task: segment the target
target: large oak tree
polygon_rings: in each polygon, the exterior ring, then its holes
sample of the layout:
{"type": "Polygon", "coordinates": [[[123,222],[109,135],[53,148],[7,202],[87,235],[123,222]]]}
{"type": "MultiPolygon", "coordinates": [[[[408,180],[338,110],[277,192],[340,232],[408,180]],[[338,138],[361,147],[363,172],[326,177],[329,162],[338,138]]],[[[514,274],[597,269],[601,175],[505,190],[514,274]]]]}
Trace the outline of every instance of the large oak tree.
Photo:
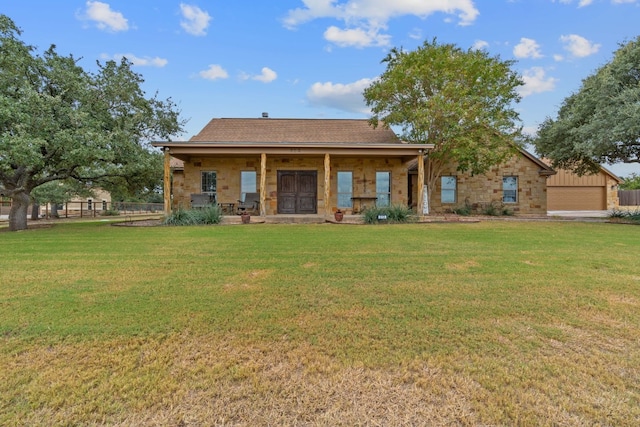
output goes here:
{"type": "Polygon", "coordinates": [[[540,126],[534,144],[538,154],[552,160],[552,166],[574,171],[580,174],[598,172],[601,163],[640,163],[640,36],[635,39],[619,47],[610,62],[597,69],[595,73],[583,80],[579,90],[564,100],[555,119],[547,118],[540,126]]]}
{"type": "Polygon", "coordinates": [[[512,62],[489,56],[486,51],[471,49],[465,51],[452,44],[438,44],[435,39],[412,51],[393,48],[383,61],[387,66],[386,70],[364,93],[365,101],[372,111],[371,123],[376,127],[381,120],[387,126],[399,126],[402,130],[401,138],[410,143],[428,143],[434,145],[427,158],[426,178],[430,199],[438,177],[447,163],[456,162],[459,171],[480,174],[514,154],[514,150],[522,135],[518,115],[513,105],[521,99],[516,89],[523,84],[521,79],[511,68],[512,62]]]}
{"type": "Polygon", "coordinates": [[[27,228],[27,210],[33,190],[47,183],[76,181],[88,185],[105,187],[132,187],[149,185],[150,177],[158,174],[159,157],[148,144],[152,139],[167,139],[181,132],[183,124],[171,99],[161,100],[157,96],[147,97],[141,86],[143,78],[131,70],[131,63],[125,59],[120,62],[97,63],[97,71],[89,72],[80,67],[75,57],[59,55],[53,45],[41,55],[20,39],[21,32],[10,18],[0,14],[0,185],[3,193],[12,199],[9,223],[10,230],[21,230],[27,228]]]}

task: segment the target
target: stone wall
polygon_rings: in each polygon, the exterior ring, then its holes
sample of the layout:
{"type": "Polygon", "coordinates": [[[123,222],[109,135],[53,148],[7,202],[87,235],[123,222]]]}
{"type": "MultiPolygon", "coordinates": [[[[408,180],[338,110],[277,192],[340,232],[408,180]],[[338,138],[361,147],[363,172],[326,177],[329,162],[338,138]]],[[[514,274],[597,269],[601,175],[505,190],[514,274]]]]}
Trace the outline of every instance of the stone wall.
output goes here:
{"type": "MultiPolygon", "coordinates": [[[[437,180],[436,187],[430,197],[430,213],[447,213],[466,204],[474,208],[474,213],[481,213],[490,204],[502,206],[519,215],[546,215],[547,207],[547,198],[546,177],[539,174],[541,167],[523,155],[517,154],[501,165],[493,168],[484,174],[475,176],[457,171],[455,164],[446,165],[441,176],[455,176],[457,180],[457,187],[456,202],[442,204],[441,199],[441,179],[437,180]],[[517,203],[502,203],[503,190],[502,185],[504,176],[517,176],[518,180],[517,203]]],[[[413,184],[414,194],[413,200],[416,200],[415,193],[417,185],[413,184]]],[[[415,175],[413,179],[415,184],[415,175]]]]}
{"type": "MultiPolygon", "coordinates": [[[[217,199],[219,203],[234,203],[241,197],[240,178],[242,171],[255,171],[257,176],[256,190],[259,190],[260,176],[260,156],[248,158],[210,157],[195,157],[184,164],[184,172],[173,173],[173,208],[180,206],[187,208],[190,206],[190,194],[201,192],[201,171],[215,171],[217,179],[217,199]]],[[[353,171],[353,196],[375,196],[376,190],[375,177],[377,171],[391,171],[391,203],[408,205],[408,173],[405,165],[400,159],[376,158],[359,158],[331,156],[331,167],[330,212],[337,211],[337,171],[353,171]]],[[[277,170],[317,170],[317,180],[318,214],[325,213],[324,186],[324,157],[297,157],[267,156],[266,179],[266,215],[273,215],[277,213],[277,170]]],[[[351,209],[341,209],[347,213],[351,213],[351,209]]]]}

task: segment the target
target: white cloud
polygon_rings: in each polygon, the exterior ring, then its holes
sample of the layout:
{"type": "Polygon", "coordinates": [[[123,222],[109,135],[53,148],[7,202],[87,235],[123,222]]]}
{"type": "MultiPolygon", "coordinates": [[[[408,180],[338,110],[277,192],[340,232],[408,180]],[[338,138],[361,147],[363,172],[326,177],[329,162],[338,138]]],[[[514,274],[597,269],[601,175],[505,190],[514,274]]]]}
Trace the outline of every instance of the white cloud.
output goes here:
{"type": "Polygon", "coordinates": [[[425,18],[438,12],[457,16],[459,25],[469,25],[473,23],[479,14],[472,0],[439,0],[429,1],[407,0],[346,0],[341,3],[336,0],[303,0],[304,7],[290,10],[283,21],[285,28],[294,29],[300,25],[313,20],[323,18],[332,18],[345,22],[345,29],[340,29],[335,26],[329,27],[325,33],[325,38],[341,46],[387,46],[391,36],[380,33],[387,27],[387,22],[393,18],[410,15],[425,18]]]}
{"type": "Polygon", "coordinates": [[[475,50],[481,50],[485,49],[489,47],[489,43],[487,41],[481,40],[476,40],[473,45],[472,48],[475,50]]]}
{"type": "Polygon", "coordinates": [[[516,58],[541,58],[540,46],[535,40],[524,37],[520,39],[520,43],[514,47],[513,52],[516,58]]]}
{"type": "Polygon", "coordinates": [[[560,54],[554,54],[553,57],[555,61],[560,62],[564,60],[564,56],[560,54]]]}
{"type": "Polygon", "coordinates": [[[315,106],[334,108],[340,110],[357,113],[366,114],[370,112],[366,106],[364,101],[363,92],[374,80],[365,78],[355,82],[346,84],[327,82],[323,83],[319,82],[313,84],[307,92],[307,98],[310,103],[315,106]]]}
{"type": "Polygon", "coordinates": [[[197,36],[201,36],[206,35],[206,29],[208,28],[211,17],[207,12],[202,10],[197,6],[181,3],[180,6],[181,12],[184,19],[180,23],[181,27],[188,33],[197,36]]]}
{"type": "Polygon", "coordinates": [[[524,86],[521,86],[518,90],[519,94],[523,97],[538,93],[546,92],[554,90],[558,79],[551,77],[547,77],[545,71],[542,67],[533,67],[524,71],[522,78],[524,82],[524,86]]]}
{"type": "Polygon", "coordinates": [[[559,38],[564,44],[564,49],[571,53],[575,57],[585,57],[597,53],[601,45],[599,44],[595,44],[584,38],[578,35],[573,34],[569,35],[563,35],[559,38]]]}
{"type": "Polygon", "coordinates": [[[379,29],[371,29],[367,30],[360,28],[343,30],[331,25],[325,32],[324,35],[325,39],[341,47],[353,46],[359,48],[371,46],[389,46],[390,42],[390,36],[381,34],[378,33],[379,29]]]}
{"type": "MultiPolygon", "coordinates": [[[[593,3],[593,0],[579,0],[578,5],[578,7],[582,7],[587,6],[593,3]]],[[[560,3],[566,4],[570,4],[574,1],[572,0],[559,0],[560,3]]]]}
{"type": "Polygon", "coordinates": [[[240,76],[241,80],[246,80],[250,79],[263,82],[264,83],[269,83],[277,79],[277,73],[271,69],[267,67],[262,67],[261,74],[252,76],[243,72],[240,76]]]}
{"type": "Polygon", "coordinates": [[[80,19],[94,21],[99,29],[111,31],[115,32],[120,31],[127,31],[129,28],[128,21],[122,14],[122,13],[111,10],[110,5],[99,1],[86,1],[86,10],[84,15],[79,16],[80,19]]]}
{"type": "MultiPolygon", "coordinates": [[[[141,58],[133,54],[128,53],[126,54],[114,54],[111,59],[118,61],[125,57],[135,66],[151,66],[161,68],[168,64],[168,60],[163,58],[157,57],[152,58],[147,56],[141,58]]],[[[101,55],[105,59],[109,59],[108,55],[101,55]]]]}
{"type": "Polygon", "coordinates": [[[414,28],[409,34],[410,39],[419,40],[423,39],[423,37],[421,29],[417,28],[414,28]]]}
{"type": "Polygon", "coordinates": [[[228,78],[228,74],[226,70],[219,65],[215,64],[211,64],[208,69],[199,72],[199,76],[205,79],[211,80],[224,79],[228,78]]]}

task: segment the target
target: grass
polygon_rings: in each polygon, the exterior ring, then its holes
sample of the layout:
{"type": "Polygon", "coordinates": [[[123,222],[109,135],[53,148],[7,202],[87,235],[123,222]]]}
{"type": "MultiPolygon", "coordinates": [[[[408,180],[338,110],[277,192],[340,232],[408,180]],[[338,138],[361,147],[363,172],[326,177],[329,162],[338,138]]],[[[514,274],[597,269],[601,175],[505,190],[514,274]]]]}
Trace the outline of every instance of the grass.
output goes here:
{"type": "Polygon", "coordinates": [[[164,227],[114,227],[98,223],[69,224],[17,233],[0,233],[0,425],[630,425],[637,425],[640,418],[640,269],[638,262],[640,230],[635,226],[597,223],[530,222],[485,222],[470,224],[415,224],[380,226],[284,225],[164,227]]]}

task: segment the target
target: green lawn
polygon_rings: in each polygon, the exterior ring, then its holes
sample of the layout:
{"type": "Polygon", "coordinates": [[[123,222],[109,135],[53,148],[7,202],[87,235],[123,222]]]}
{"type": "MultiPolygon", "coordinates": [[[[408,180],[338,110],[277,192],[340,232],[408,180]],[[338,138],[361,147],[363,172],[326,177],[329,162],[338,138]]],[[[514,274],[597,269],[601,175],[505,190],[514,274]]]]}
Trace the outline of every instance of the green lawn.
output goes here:
{"type": "Polygon", "coordinates": [[[639,425],[640,417],[640,226],[598,223],[497,221],[476,223],[369,226],[335,225],[271,225],[184,227],[115,227],[102,223],[68,224],[16,233],[0,232],[0,425],[450,425],[639,425]]]}

